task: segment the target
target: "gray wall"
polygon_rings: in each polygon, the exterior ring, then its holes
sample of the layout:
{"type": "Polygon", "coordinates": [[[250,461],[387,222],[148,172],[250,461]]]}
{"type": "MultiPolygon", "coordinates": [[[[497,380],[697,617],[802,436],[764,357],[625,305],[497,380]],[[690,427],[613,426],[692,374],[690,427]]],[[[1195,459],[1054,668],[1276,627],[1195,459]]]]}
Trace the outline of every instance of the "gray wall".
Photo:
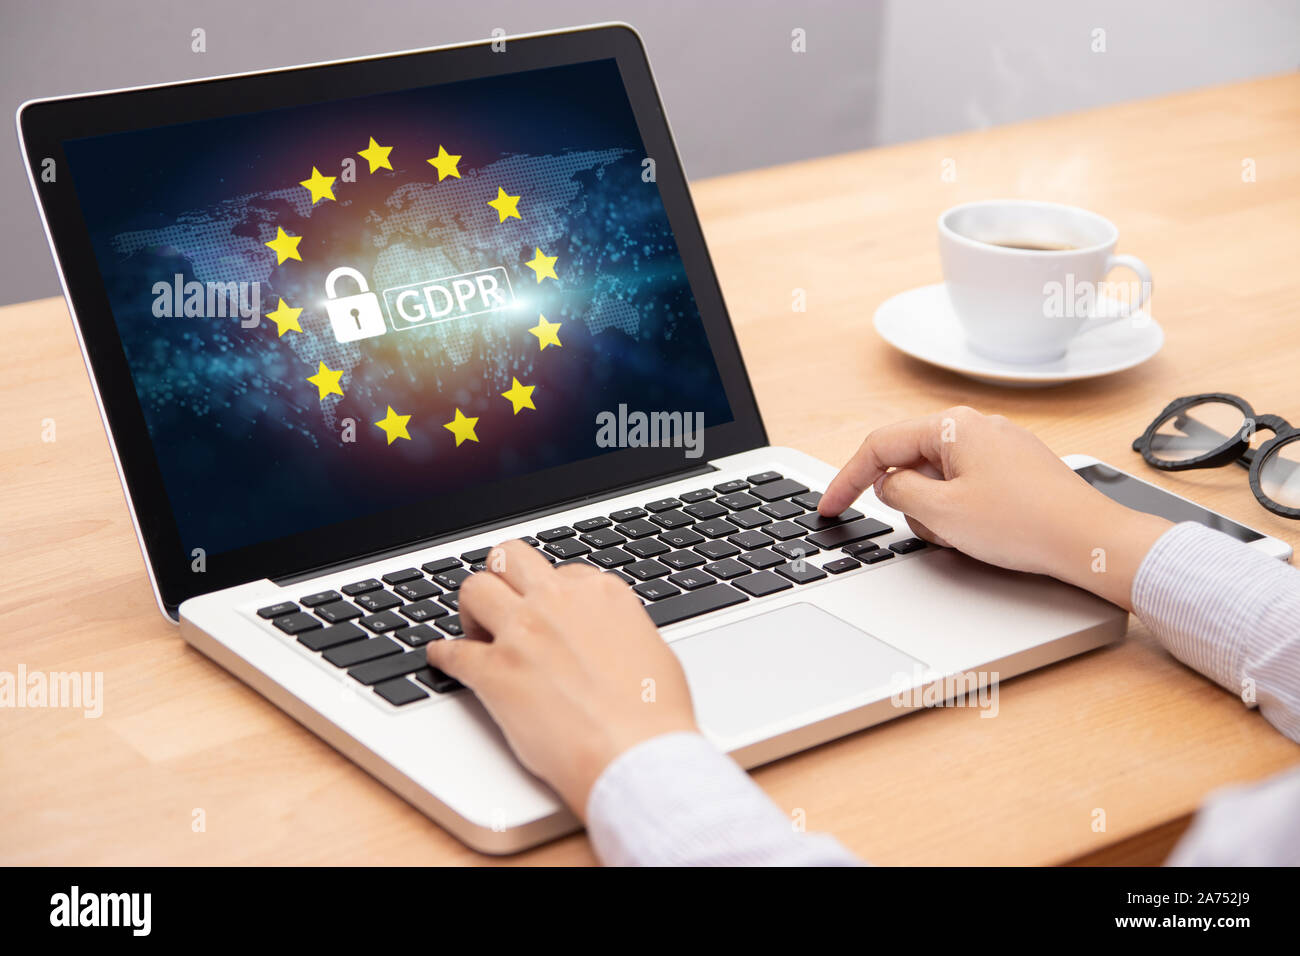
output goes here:
{"type": "MultiPolygon", "coordinates": [[[[694,178],[1300,68],[1300,0],[1076,0],[830,0],[795,2],[772,0],[553,0],[545,4],[510,0],[20,0],[0,0],[0,86],[11,110],[27,98],[188,78],[476,39],[498,27],[516,33],[603,20],[625,20],[644,35],[689,176],[694,178]],[[207,53],[190,52],[190,30],[207,30],[207,53]],[[791,30],[806,30],[807,53],[791,53],[791,30]],[[1105,53],[1091,51],[1096,28],[1105,30],[1105,53]]],[[[0,193],[7,227],[0,233],[0,302],[15,302],[59,292],[11,126],[0,154],[0,193]]]]}

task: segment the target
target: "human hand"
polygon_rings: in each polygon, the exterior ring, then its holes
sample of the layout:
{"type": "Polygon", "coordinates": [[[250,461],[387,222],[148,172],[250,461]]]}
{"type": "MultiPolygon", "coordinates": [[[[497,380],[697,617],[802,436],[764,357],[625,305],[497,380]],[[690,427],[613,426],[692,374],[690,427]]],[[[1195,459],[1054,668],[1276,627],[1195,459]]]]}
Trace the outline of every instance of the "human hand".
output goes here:
{"type": "Polygon", "coordinates": [[[698,730],[683,669],[625,582],[590,566],[572,565],[555,569],[535,550],[517,539],[492,550],[485,561],[486,570],[469,576],[460,589],[459,607],[465,638],[436,641],[426,646],[429,662],[473,689],[524,766],[551,785],[575,814],[584,819],[588,793],[602,771],[617,756],[638,743],[669,732],[698,730]]]}
{"type": "Polygon", "coordinates": [[[1171,525],[1167,520],[1128,509],[1092,488],[1031,433],[999,415],[987,416],[961,405],[928,417],[885,426],[872,432],[826,490],[818,509],[825,516],[839,514],[870,486],[887,506],[905,513],[914,532],[929,541],[958,549],[983,561],[1016,570],[1048,574],[1091,591],[1130,610],[1133,575],[1156,539],[1171,525]]]}

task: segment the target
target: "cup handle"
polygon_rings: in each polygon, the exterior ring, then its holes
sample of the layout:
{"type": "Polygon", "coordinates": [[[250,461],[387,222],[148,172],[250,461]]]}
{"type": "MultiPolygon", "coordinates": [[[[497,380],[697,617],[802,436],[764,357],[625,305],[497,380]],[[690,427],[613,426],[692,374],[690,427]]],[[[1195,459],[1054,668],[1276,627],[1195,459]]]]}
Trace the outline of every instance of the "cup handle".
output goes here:
{"type": "Polygon", "coordinates": [[[1135,273],[1140,281],[1137,299],[1119,307],[1114,314],[1104,315],[1095,315],[1084,322],[1077,334],[1082,334],[1105,325],[1130,317],[1144,306],[1149,299],[1152,287],[1152,277],[1149,268],[1137,257],[1125,254],[1109,255],[1103,274],[1103,278],[1117,267],[1126,267],[1135,273]]]}

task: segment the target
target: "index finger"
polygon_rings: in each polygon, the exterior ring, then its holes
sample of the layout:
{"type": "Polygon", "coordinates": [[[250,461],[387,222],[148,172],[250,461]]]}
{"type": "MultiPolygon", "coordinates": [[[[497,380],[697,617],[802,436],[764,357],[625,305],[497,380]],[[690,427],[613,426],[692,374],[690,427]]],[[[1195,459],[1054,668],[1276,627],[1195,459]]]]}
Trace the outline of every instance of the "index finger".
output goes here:
{"type": "Polygon", "coordinates": [[[871,432],[856,452],[831,482],[818,505],[818,511],[825,516],[838,515],[848,507],[889,468],[910,466],[925,460],[941,467],[941,416],[937,414],[881,427],[871,432]]]}
{"type": "Polygon", "coordinates": [[[516,539],[504,542],[489,553],[485,563],[485,569],[499,576],[516,591],[522,594],[546,580],[556,573],[554,568],[538,551],[521,540],[516,539]]]}

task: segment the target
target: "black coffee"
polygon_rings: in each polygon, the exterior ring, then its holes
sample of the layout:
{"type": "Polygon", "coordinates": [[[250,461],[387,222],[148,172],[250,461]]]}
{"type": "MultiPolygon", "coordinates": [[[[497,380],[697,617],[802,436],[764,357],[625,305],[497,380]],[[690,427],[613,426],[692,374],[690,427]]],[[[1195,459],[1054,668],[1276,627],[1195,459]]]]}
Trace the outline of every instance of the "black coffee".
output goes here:
{"type": "Polygon", "coordinates": [[[982,240],[989,244],[1005,248],[1029,251],[1067,251],[1077,248],[1074,244],[1032,240],[982,240]]]}

